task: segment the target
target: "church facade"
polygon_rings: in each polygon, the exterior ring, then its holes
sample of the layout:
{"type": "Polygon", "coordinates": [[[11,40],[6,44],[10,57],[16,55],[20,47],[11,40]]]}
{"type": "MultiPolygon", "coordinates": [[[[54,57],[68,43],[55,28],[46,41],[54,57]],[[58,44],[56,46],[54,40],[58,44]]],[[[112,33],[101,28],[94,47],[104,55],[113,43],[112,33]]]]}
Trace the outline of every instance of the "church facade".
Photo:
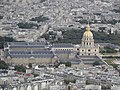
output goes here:
{"type": "Polygon", "coordinates": [[[80,49],[79,50],[80,56],[98,56],[99,54],[99,45],[94,43],[93,33],[90,31],[90,26],[89,24],[86,26],[86,30],[83,35],[81,42],[80,49]]]}

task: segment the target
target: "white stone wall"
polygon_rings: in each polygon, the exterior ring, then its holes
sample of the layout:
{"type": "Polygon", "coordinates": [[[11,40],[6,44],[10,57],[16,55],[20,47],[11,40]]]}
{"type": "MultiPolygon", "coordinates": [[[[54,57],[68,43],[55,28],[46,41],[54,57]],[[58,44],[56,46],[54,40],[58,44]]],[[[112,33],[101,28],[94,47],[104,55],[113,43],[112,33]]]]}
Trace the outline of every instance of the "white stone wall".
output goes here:
{"type": "Polygon", "coordinates": [[[53,58],[36,58],[32,59],[28,58],[8,58],[6,61],[5,59],[6,63],[20,64],[25,64],[25,65],[30,63],[43,64],[54,63],[56,60],[53,58]]]}
{"type": "Polygon", "coordinates": [[[86,85],[85,89],[88,90],[101,90],[101,86],[97,85],[86,85]]]}
{"type": "Polygon", "coordinates": [[[99,55],[99,47],[81,47],[79,51],[81,56],[90,56],[88,55],[93,56],[99,55]]]}

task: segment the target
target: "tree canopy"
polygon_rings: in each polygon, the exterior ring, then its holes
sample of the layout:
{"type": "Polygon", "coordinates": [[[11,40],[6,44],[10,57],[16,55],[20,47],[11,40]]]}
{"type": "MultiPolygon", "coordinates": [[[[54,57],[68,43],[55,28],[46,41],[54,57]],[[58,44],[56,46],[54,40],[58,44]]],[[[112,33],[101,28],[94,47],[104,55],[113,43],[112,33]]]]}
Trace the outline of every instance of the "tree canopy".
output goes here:
{"type": "Polygon", "coordinates": [[[47,0],[40,0],[40,3],[42,3],[46,1],[47,0]]]}
{"type": "Polygon", "coordinates": [[[0,49],[4,47],[4,43],[7,42],[11,42],[16,40],[11,37],[1,37],[0,35],[0,49]]]}
{"type": "Polygon", "coordinates": [[[76,80],[74,79],[64,79],[64,83],[67,84],[69,84],[71,82],[72,83],[76,83],[76,80]]]}
{"type": "Polygon", "coordinates": [[[0,69],[8,69],[8,65],[3,61],[0,61],[0,69]]]}
{"type": "Polygon", "coordinates": [[[100,62],[99,61],[95,61],[93,64],[93,66],[100,65],[100,62]]]}
{"type": "Polygon", "coordinates": [[[28,64],[29,68],[32,68],[32,63],[30,63],[28,64]]]}
{"type": "Polygon", "coordinates": [[[3,19],[3,16],[0,16],[0,19],[3,19]]]}
{"type": "Polygon", "coordinates": [[[30,19],[30,21],[37,21],[39,23],[40,22],[44,22],[50,19],[48,17],[44,17],[42,14],[41,16],[30,19]]]}
{"type": "Polygon", "coordinates": [[[17,24],[19,28],[28,29],[32,29],[34,26],[37,27],[39,26],[37,24],[25,22],[25,23],[22,22],[17,24]]]}
{"type": "MultiPolygon", "coordinates": [[[[63,35],[63,39],[60,39],[57,41],[53,43],[72,43],[76,44],[81,43],[81,41],[83,34],[85,30],[79,30],[74,29],[65,31],[62,32],[63,35]]],[[[115,44],[120,45],[120,35],[119,34],[115,35],[110,35],[106,34],[103,32],[98,32],[92,31],[94,36],[95,42],[96,43],[111,43],[115,44]]]]}
{"type": "Polygon", "coordinates": [[[106,53],[117,53],[117,51],[111,48],[106,46],[105,48],[104,46],[105,52],[106,53]]]}
{"type": "Polygon", "coordinates": [[[26,67],[22,65],[16,65],[15,67],[15,71],[16,70],[20,72],[26,72],[26,67]]]}

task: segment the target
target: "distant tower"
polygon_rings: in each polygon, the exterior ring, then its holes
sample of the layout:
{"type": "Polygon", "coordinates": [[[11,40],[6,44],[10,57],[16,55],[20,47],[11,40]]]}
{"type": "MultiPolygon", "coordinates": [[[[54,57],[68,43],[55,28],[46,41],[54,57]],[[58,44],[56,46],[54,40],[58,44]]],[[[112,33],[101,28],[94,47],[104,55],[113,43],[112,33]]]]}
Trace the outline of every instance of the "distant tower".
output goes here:
{"type": "Polygon", "coordinates": [[[94,56],[99,55],[99,46],[98,45],[94,43],[93,33],[90,31],[90,26],[88,21],[88,24],[86,26],[86,30],[83,35],[83,37],[81,42],[80,51],[80,55],[83,56],[94,56]]]}

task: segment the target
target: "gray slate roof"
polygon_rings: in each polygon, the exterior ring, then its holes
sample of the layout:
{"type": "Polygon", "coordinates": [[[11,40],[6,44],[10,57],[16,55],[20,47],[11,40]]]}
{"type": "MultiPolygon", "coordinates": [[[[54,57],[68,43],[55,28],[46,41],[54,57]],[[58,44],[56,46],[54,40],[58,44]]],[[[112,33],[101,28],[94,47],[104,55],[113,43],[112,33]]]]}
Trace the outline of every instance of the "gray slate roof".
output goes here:
{"type": "Polygon", "coordinates": [[[53,44],[54,49],[55,48],[59,48],[57,47],[61,48],[65,47],[66,48],[73,48],[74,47],[73,44],[69,43],[56,43],[58,44],[53,44]]]}

